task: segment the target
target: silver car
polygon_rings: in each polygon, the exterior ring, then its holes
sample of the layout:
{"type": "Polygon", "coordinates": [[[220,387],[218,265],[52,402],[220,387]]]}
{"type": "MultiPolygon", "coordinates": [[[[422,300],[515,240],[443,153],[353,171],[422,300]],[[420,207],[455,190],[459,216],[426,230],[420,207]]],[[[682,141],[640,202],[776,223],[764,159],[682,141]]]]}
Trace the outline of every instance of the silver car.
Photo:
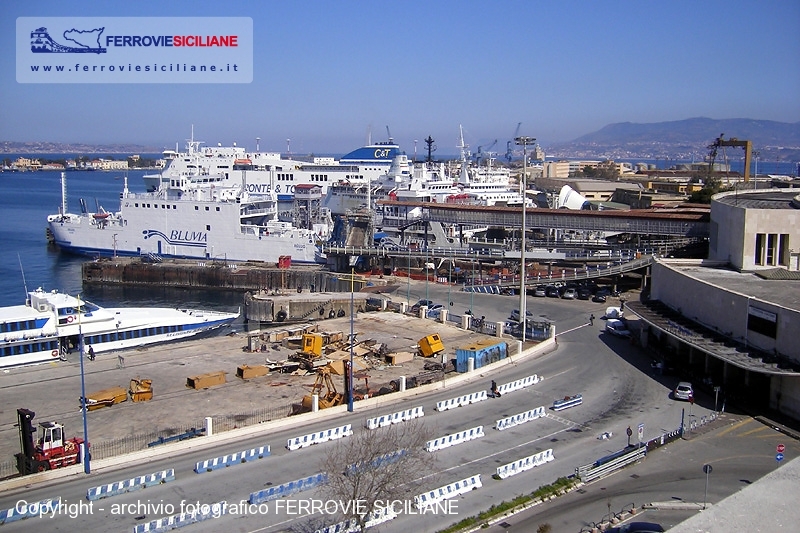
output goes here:
{"type": "Polygon", "coordinates": [[[677,386],[673,392],[673,398],[678,400],[693,401],[693,390],[691,382],[680,382],[677,386]]]}

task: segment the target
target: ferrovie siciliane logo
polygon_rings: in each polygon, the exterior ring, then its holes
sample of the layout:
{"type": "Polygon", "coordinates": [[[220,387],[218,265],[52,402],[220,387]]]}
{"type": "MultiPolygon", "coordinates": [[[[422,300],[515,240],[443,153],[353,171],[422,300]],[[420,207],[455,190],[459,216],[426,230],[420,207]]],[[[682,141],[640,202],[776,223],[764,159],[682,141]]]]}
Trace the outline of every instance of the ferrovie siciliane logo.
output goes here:
{"type": "Polygon", "coordinates": [[[57,42],[50,36],[46,27],[41,27],[31,32],[31,52],[36,53],[106,53],[107,49],[100,45],[101,34],[104,32],[105,28],[99,28],[88,30],[81,30],[73,28],[63,32],[63,38],[70,44],[64,45],[57,42]]]}
{"type": "Polygon", "coordinates": [[[17,82],[22,83],[251,83],[253,76],[253,42],[252,19],[248,17],[21,17],[17,19],[17,82]]]}

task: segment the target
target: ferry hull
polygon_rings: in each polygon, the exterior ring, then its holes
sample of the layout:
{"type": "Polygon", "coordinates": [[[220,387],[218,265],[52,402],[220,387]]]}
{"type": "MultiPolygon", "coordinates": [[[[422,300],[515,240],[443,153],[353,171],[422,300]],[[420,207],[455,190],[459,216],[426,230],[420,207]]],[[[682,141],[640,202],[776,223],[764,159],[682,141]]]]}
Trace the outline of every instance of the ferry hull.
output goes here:
{"type": "Polygon", "coordinates": [[[160,257],[211,260],[277,262],[280,256],[291,256],[294,263],[322,263],[314,233],[289,225],[265,226],[242,224],[240,220],[240,204],[233,202],[200,202],[149,198],[131,194],[123,198],[120,211],[100,220],[91,214],[48,217],[48,229],[53,241],[62,251],[87,256],[138,256],[152,254],[160,257]]]}

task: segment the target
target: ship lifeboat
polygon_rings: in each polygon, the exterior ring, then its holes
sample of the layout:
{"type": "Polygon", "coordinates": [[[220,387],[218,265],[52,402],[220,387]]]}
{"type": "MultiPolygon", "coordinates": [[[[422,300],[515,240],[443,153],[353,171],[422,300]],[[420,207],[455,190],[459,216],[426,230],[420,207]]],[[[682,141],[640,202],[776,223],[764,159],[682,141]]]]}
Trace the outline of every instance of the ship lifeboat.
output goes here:
{"type": "Polygon", "coordinates": [[[110,217],[110,213],[106,212],[98,212],[100,213],[95,213],[92,215],[95,220],[102,221],[103,221],[110,217]]]}

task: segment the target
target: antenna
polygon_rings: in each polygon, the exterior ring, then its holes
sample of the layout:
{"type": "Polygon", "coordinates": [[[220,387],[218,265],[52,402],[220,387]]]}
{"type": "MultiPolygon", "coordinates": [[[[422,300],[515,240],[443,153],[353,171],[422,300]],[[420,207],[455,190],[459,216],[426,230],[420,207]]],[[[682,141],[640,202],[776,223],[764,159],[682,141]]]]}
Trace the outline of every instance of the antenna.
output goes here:
{"type": "Polygon", "coordinates": [[[28,294],[27,283],[25,278],[24,271],[21,260],[20,254],[18,252],[18,259],[22,276],[26,300],[28,296],[28,294]]]}

